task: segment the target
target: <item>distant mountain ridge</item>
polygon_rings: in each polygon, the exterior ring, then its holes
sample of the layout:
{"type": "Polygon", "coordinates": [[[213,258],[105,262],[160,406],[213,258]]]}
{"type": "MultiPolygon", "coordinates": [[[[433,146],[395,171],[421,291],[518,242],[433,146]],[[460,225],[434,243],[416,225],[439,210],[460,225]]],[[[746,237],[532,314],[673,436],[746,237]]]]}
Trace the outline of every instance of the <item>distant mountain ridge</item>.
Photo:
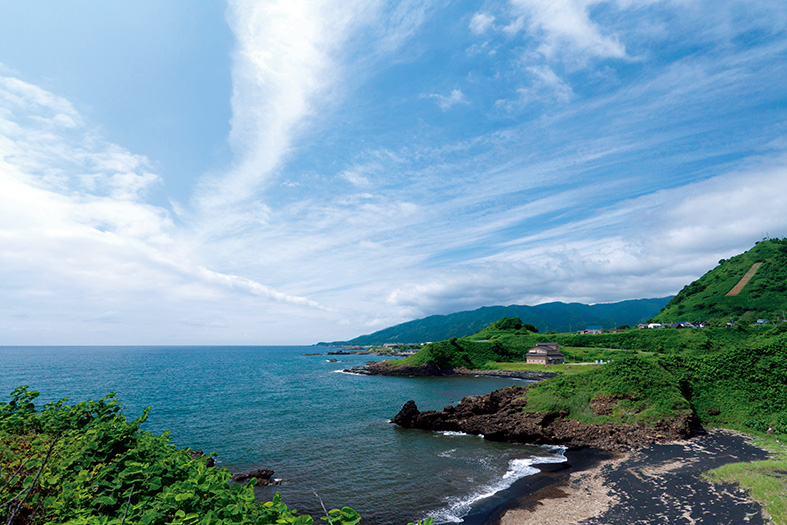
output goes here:
{"type": "Polygon", "coordinates": [[[476,333],[495,321],[505,317],[518,317],[524,322],[536,326],[540,332],[552,331],[561,332],[584,329],[588,326],[601,326],[605,328],[614,328],[621,325],[634,325],[655,316],[673,297],[628,300],[614,303],[594,304],[553,302],[532,306],[523,305],[491,306],[444,315],[434,315],[400,324],[369,334],[360,336],[348,341],[321,344],[368,345],[391,343],[420,343],[444,340],[453,337],[462,337],[476,333]]]}
{"type": "Polygon", "coordinates": [[[661,322],[698,321],[713,319],[730,320],[741,320],[745,323],[751,323],[760,318],[782,319],[787,311],[787,239],[767,239],[757,242],[750,250],[726,260],[722,259],[717,266],[695,281],[685,286],[654,319],[661,322]]]}

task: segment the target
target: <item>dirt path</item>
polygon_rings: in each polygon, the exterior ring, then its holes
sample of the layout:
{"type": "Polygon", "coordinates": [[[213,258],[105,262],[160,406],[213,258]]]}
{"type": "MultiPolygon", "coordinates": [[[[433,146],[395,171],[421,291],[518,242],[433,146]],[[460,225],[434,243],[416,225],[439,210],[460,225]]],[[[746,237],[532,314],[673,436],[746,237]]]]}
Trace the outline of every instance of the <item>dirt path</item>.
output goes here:
{"type": "Polygon", "coordinates": [[[736,285],[724,296],[737,296],[743,289],[748,283],[757,271],[762,265],[762,262],[755,262],[752,266],[736,285]]]}

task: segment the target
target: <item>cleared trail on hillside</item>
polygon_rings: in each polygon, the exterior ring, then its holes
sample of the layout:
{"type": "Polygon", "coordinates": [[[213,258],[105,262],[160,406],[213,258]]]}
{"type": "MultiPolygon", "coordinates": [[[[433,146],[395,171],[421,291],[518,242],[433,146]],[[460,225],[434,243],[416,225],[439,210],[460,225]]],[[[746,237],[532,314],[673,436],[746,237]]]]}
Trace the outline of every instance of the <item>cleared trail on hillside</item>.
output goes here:
{"type": "Polygon", "coordinates": [[[737,296],[743,289],[748,283],[762,265],[762,262],[755,262],[747,272],[740,280],[725,296],[737,296]]]}

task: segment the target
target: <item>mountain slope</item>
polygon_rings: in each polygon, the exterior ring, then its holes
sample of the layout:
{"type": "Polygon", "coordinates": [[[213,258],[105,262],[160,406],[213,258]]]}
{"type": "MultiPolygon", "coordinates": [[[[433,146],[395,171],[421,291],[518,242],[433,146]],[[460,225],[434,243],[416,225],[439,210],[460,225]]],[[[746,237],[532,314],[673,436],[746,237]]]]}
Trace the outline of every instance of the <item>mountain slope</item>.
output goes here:
{"type": "Polygon", "coordinates": [[[661,298],[630,300],[614,303],[590,305],[579,303],[569,303],[555,302],[532,306],[519,305],[483,307],[472,311],[464,311],[446,315],[435,315],[393,326],[371,334],[363,335],[343,343],[357,345],[392,343],[414,343],[436,341],[475,334],[493,322],[504,317],[518,317],[524,322],[535,326],[541,331],[565,331],[583,329],[590,325],[600,325],[606,328],[612,328],[624,324],[632,325],[652,317],[669,301],[670,297],[661,298]]]}
{"type": "Polygon", "coordinates": [[[727,260],[721,260],[717,266],[699,279],[684,287],[654,319],[662,322],[670,322],[686,320],[729,319],[738,319],[750,323],[760,318],[781,319],[787,308],[787,239],[772,239],[758,242],[749,250],[727,260]]]}

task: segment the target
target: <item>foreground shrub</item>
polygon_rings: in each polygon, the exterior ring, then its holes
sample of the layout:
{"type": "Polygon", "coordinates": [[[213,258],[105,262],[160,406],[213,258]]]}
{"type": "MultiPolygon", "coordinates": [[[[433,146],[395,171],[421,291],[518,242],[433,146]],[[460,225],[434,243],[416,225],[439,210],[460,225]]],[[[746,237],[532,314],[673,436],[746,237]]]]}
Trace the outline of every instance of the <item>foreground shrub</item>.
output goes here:
{"type": "MultiPolygon", "coordinates": [[[[121,406],[113,393],[98,401],[86,401],[69,407],[64,400],[46,405],[39,412],[33,403],[38,394],[21,386],[13,392],[8,403],[0,403],[0,517],[7,524],[56,524],[67,523],[76,525],[173,524],[252,524],[259,525],[279,523],[305,525],[313,523],[312,517],[287,508],[278,494],[271,502],[257,503],[254,494],[254,480],[246,485],[230,484],[230,472],[224,468],[207,467],[205,457],[194,458],[188,450],[178,449],[170,443],[167,433],[157,436],[139,428],[148,416],[148,409],[138,418],[129,422],[120,412],[121,406]]],[[[330,523],[352,525],[360,522],[360,516],[351,508],[329,510],[330,523]]]]}

